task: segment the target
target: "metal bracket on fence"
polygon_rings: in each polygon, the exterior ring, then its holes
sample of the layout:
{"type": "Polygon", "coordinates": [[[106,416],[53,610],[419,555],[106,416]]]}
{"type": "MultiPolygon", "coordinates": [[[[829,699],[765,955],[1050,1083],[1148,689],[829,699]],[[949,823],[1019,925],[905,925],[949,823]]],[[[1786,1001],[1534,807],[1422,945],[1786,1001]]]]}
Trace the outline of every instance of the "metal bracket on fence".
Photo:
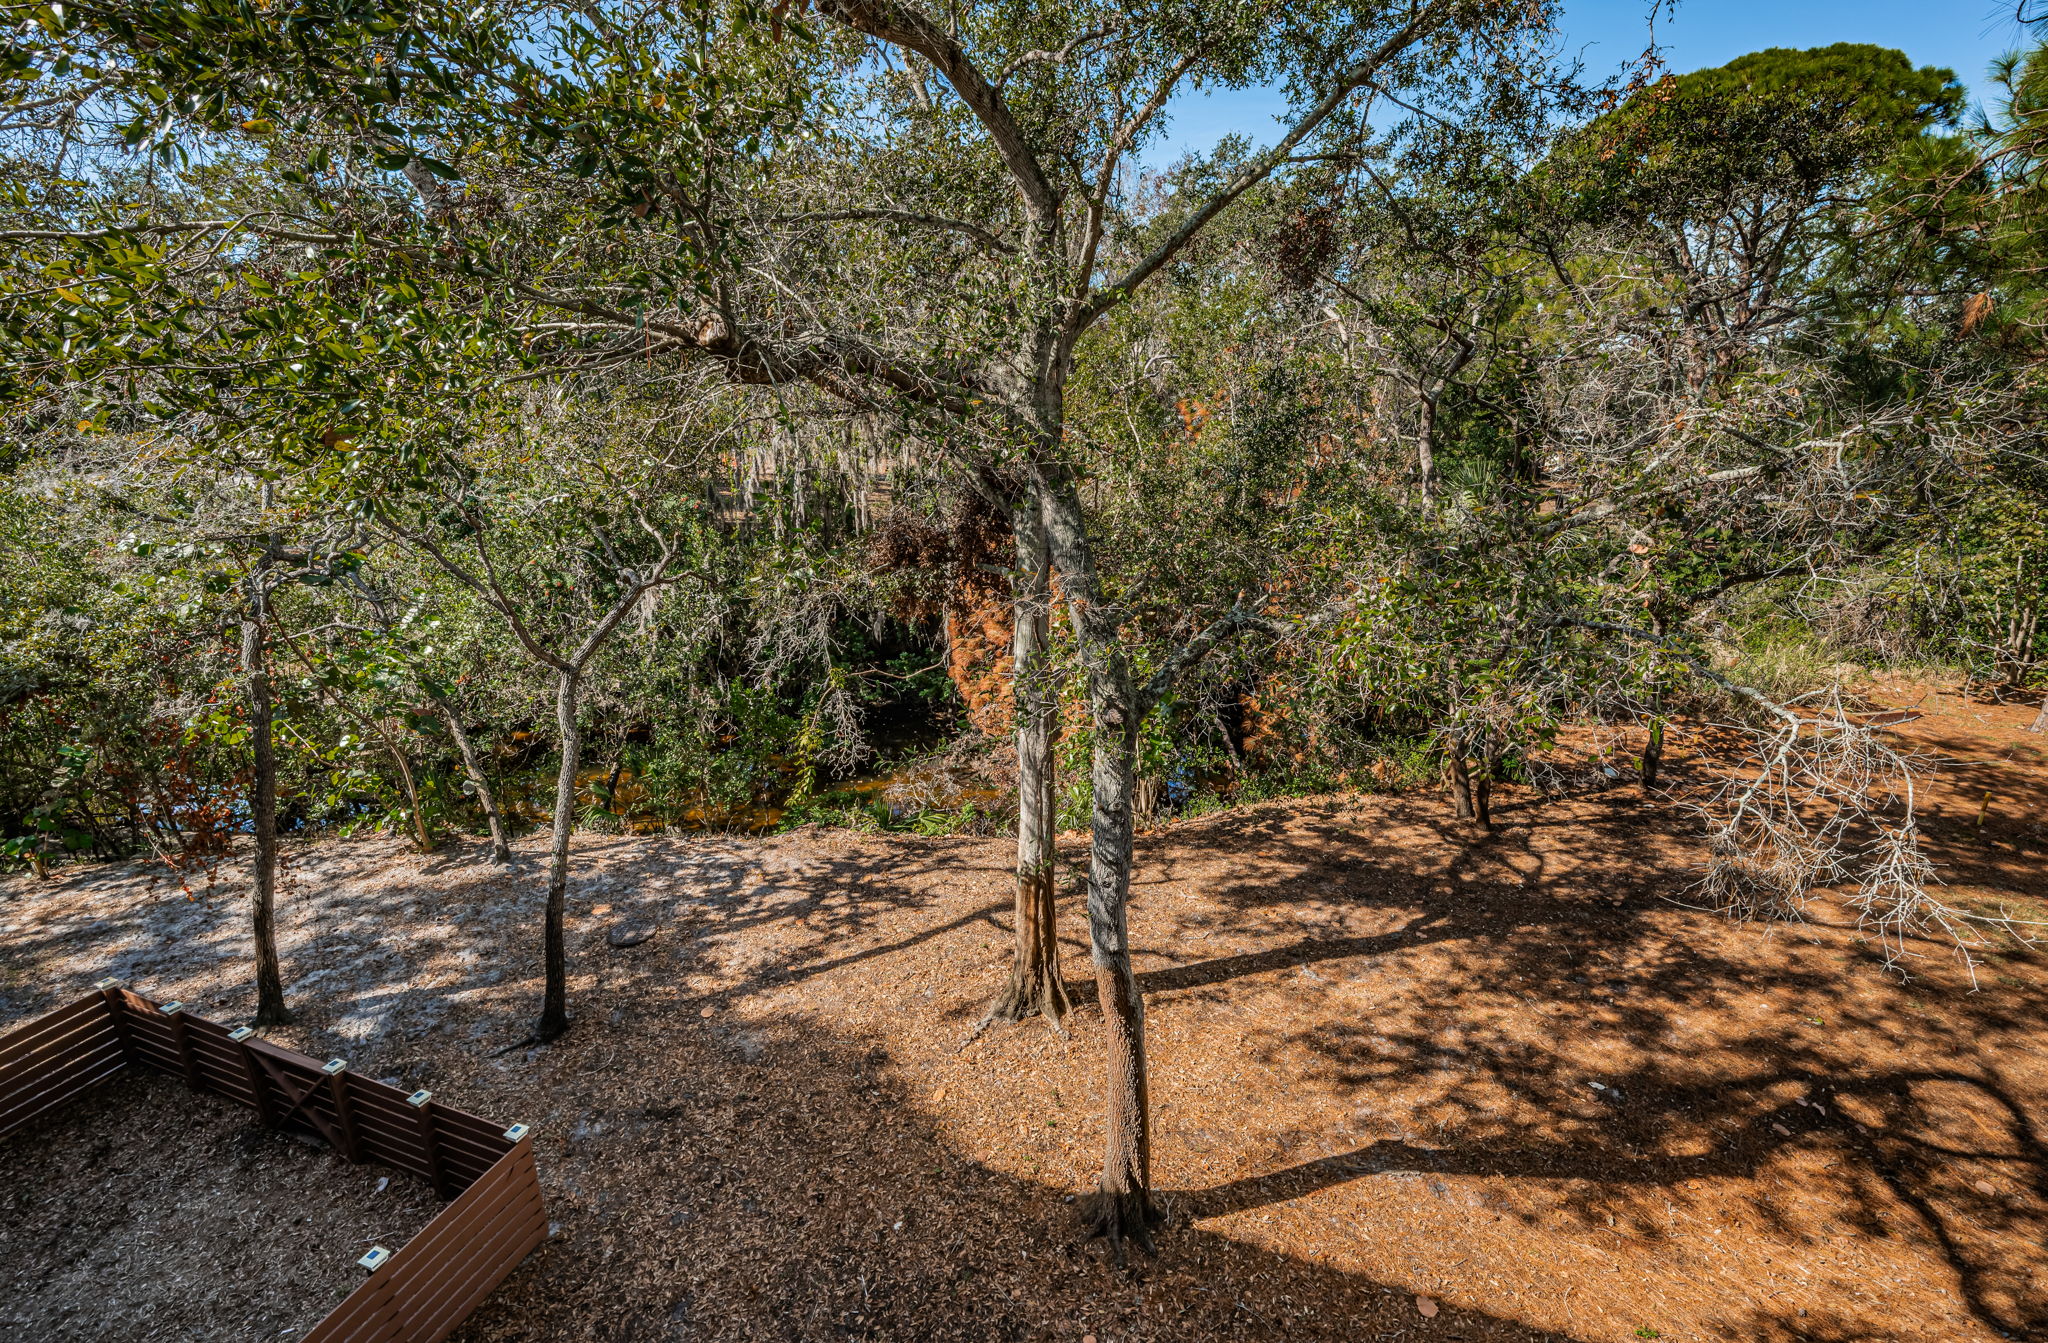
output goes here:
{"type": "Polygon", "coordinates": [[[382,1246],[374,1246],[357,1261],[358,1265],[366,1270],[373,1271],[382,1266],[392,1256],[392,1251],[382,1246]]]}

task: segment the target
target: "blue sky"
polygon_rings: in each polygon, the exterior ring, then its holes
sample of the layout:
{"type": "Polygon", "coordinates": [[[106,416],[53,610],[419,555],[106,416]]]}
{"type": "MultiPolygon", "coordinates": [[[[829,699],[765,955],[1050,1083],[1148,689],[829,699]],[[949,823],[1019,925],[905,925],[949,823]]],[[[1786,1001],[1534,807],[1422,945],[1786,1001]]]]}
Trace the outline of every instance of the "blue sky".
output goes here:
{"type": "MultiPolygon", "coordinates": [[[[1992,58],[2027,41],[2013,20],[2013,0],[1681,0],[1674,12],[1660,16],[1656,36],[1670,70],[1681,72],[1714,66],[1751,51],[1773,46],[1802,48],[1851,41],[1897,47],[1917,64],[1949,67],[1976,96],[1992,58]]],[[[1251,90],[1178,98],[1166,140],[1146,157],[1160,164],[1188,150],[1212,146],[1224,133],[1241,132],[1261,144],[1272,140],[1284,102],[1272,92],[1251,90]]],[[[1563,27],[1567,50],[1582,57],[1590,78],[1608,74],[1639,55],[1648,42],[1648,0],[1567,0],[1563,27]]]]}

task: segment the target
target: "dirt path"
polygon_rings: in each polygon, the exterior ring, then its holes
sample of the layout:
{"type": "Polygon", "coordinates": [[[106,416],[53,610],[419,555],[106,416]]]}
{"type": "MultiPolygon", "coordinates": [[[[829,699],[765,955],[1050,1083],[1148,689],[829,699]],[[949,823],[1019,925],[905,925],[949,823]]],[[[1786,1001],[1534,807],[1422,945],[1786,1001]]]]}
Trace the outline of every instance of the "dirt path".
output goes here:
{"type": "MultiPolygon", "coordinates": [[[[1952,959],[1929,946],[1903,986],[1845,926],[1743,928],[1677,905],[1696,859],[1682,817],[1620,790],[1564,802],[1509,794],[1495,837],[1455,833],[1432,798],[1312,800],[1179,823],[1143,840],[1132,930],[1148,999],[1157,1129],[1155,1177],[1176,1218],[1158,1257],[1122,1277],[1074,1239],[1068,1197],[1088,1187],[1099,1155],[1096,1026],[1074,887],[1083,851],[1068,845],[1067,968],[1084,1002],[1064,1042],[1034,1024],[959,1047],[1006,962],[1008,851],[1003,841],[886,839],[807,831],[763,841],[581,838],[572,908],[572,1034],[556,1048],[491,1057],[524,1032],[538,999],[539,840],[511,877],[474,866],[475,849],[418,859],[382,842],[304,848],[283,908],[288,989],[303,1018],[280,1039],[437,1092],[478,1113],[533,1123],[557,1233],[459,1335],[466,1340],[1161,1339],[1986,1340],[2048,1333],[2048,966],[2021,949],[1991,956],[1975,994],[1952,959]]],[[[229,1020],[249,1009],[238,904],[150,891],[132,872],[100,869],[0,893],[0,1024],[44,1008],[110,972],[229,1020]]],[[[2042,772],[2004,721],[2024,710],[1956,701],[1906,730],[2001,781],[1980,825],[1977,776],[1942,784],[1928,818],[1958,891],[2023,907],[2043,896],[2042,772]]]]}

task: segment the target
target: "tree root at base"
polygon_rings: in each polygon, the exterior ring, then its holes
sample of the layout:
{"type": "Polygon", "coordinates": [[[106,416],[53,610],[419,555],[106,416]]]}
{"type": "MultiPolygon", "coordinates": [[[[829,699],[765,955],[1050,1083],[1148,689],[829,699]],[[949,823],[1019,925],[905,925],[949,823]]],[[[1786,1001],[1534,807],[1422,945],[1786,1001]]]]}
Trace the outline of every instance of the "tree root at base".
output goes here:
{"type": "Polygon", "coordinates": [[[558,1039],[568,1031],[573,1019],[565,1016],[558,1021],[552,1021],[544,1016],[530,1034],[493,1052],[491,1057],[500,1057],[521,1049],[547,1045],[558,1039]]]}
{"type": "Polygon", "coordinates": [[[1029,987],[1021,977],[1014,974],[1008,984],[990,1003],[985,1012],[959,1046],[961,1050],[972,1044],[993,1024],[1019,1024],[1034,1016],[1041,1016],[1053,1033],[1063,1039],[1068,1038],[1062,1022],[1073,1010],[1063,982],[1057,975],[1047,974],[1036,988],[1029,987]]]}
{"type": "Polygon", "coordinates": [[[1100,1190],[1082,1203],[1081,1214],[1090,1239],[1107,1239],[1118,1268],[1124,1267],[1126,1260],[1124,1246],[1126,1241],[1134,1242],[1147,1256],[1156,1256],[1157,1251],[1152,1233],[1166,1221],[1164,1214],[1151,1199],[1148,1191],[1139,1189],[1124,1191],[1100,1190]]]}

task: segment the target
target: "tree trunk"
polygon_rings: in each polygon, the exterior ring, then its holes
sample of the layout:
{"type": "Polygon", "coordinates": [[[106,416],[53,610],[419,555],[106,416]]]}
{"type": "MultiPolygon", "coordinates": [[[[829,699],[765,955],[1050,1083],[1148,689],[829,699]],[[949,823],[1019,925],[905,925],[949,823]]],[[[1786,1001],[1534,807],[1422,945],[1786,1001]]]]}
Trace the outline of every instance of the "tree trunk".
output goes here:
{"type": "Polygon", "coordinates": [[[459,714],[450,702],[429,692],[440,711],[457,746],[480,807],[485,815],[491,843],[490,863],[508,867],[513,861],[502,816],[489,781],[473,741],[461,722],[459,714]]]}
{"type": "Polygon", "coordinates": [[[556,1039],[567,1030],[565,916],[569,850],[574,818],[575,780],[580,754],[580,733],[577,722],[580,672],[558,672],[557,716],[561,742],[561,757],[553,815],[551,856],[547,888],[544,943],[545,991],[543,1012],[535,1034],[544,1042],[556,1039]]]}
{"type": "Polygon", "coordinates": [[[1126,1236],[1152,1251],[1151,1230],[1162,1220],[1150,1197],[1149,1168],[1150,1142],[1143,999],[1134,978],[1128,938],[1127,907],[1132,861],[1132,787],[1135,770],[1137,725],[1129,694],[1095,695],[1095,747],[1091,775],[1093,787],[1092,839],[1088,899],[1091,953],[1104,1023],[1107,1064],[1105,1108],[1106,1150],[1099,1187],[1089,1209],[1093,1233],[1107,1238],[1120,1263],[1126,1236]]]}
{"type": "Polygon", "coordinates": [[[1455,819],[1462,821],[1474,820],[1475,812],[1473,790],[1463,741],[1455,738],[1449,741],[1446,748],[1448,780],[1455,819]]]}
{"type": "Polygon", "coordinates": [[[1050,624],[1049,559],[1044,531],[1035,502],[1027,502],[1013,511],[1017,566],[1013,589],[1013,648],[1012,689],[1018,760],[1019,815],[1014,908],[1015,950],[1009,980],[991,1004],[981,1023],[1020,1021],[1041,1014],[1057,1033],[1072,1005],[1060,973],[1055,918],[1055,765],[1053,747],[1058,708],[1047,665],[1050,624]]]}
{"type": "Polygon", "coordinates": [[[282,986],[280,962],[275,939],[274,914],[277,864],[276,785],[270,681],[265,658],[264,597],[252,578],[248,617],[242,623],[242,664],[246,676],[253,765],[250,805],[255,848],[252,920],[257,986],[256,1024],[266,1026],[282,1025],[290,1020],[282,986]]]}
{"type": "Polygon", "coordinates": [[[436,846],[420,800],[416,782],[408,756],[393,735],[380,728],[380,732],[400,778],[401,786],[410,807],[415,844],[420,853],[431,853],[436,846]]]}
{"type": "Polygon", "coordinates": [[[2048,699],[2044,699],[2042,706],[2029,730],[2036,733],[2048,732],[2048,699]]]}
{"type": "Polygon", "coordinates": [[[1491,789],[1498,760],[1489,752],[1482,754],[1479,760],[1479,770],[1471,785],[1473,818],[1479,826],[1488,831],[1493,829],[1490,805],[1491,789]]]}
{"type": "Polygon", "coordinates": [[[1420,393],[1420,424],[1418,438],[1418,470],[1421,492],[1425,501],[1433,499],[1437,492],[1438,482],[1435,451],[1438,404],[1436,396],[1426,393],[1420,393]]]}
{"type": "MultiPolygon", "coordinates": [[[[1665,724],[1663,714],[1664,691],[1660,651],[1653,647],[1648,656],[1649,705],[1651,716],[1648,740],[1642,757],[1640,777],[1641,787],[1646,790],[1654,788],[1659,780],[1665,741],[1665,724]]],[[[1666,637],[1668,622],[1661,610],[1652,617],[1652,632],[1660,642],[1666,637]]]]}
{"type": "Polygon", "coordinates": [[[1132,863],[1132,798],[1138,731],[1145,711],[1124,652],[1117,620],[1099,604],[1085,518],[1069,477],[1040,475],[1037,480],[1041,514],[1086,673],[1093,728],[1091,858],[1087,893],[1090,947],[1104,1023],[1106,1053],[1105,1154],[1098,1190],[1086,1203],[1092,1234],[1107,1238],[1120,1263],[1126,1237],[1152,1250],[1151,1232],[1162,1219],[1151,1199],[1149,1181],[1150,1133],[1142,998],[1133,975],[1127,929],[1127,905],[1132,863]]]}

